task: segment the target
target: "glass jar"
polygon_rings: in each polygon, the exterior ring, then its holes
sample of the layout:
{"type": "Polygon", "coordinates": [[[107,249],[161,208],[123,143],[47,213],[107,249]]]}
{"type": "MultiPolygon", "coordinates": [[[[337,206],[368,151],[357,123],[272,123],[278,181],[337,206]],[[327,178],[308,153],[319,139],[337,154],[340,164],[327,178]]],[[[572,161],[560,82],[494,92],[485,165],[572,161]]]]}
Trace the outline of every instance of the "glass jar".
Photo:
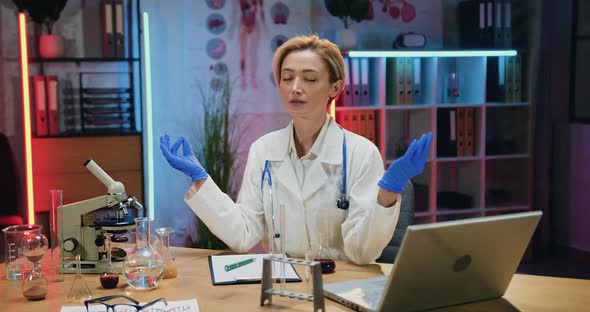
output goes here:
{"type": "Polygon", "coordinates": [[[31,264],[24,256],[22,248],[22,241],[25,236],[29,234],[40,234],[43,227],[40,225],[12,225],[1,230],[4,232],[5,246],[6,279],[11,280],[22,280],[31,270],[31,264]]]}
{"type": "Polygon", "coordinates": [[[150,219],[143,217],[135,218],[136,226],[136,245],[127,255],[123,264],[123,272],[127,282],[133,289],[143,290],[152,289],[157,287],[164,274],[165,264],[160,255],[150,244],[150,219]]]}

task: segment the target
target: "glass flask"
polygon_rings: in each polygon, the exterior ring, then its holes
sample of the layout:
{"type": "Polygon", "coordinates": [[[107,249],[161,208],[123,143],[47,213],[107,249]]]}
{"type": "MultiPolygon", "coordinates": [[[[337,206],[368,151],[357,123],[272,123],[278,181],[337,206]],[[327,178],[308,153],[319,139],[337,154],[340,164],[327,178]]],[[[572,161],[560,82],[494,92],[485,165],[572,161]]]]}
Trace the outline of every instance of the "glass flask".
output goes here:
{"type": "Polygon", "coordinates": [[[321,266],[322,274],[326,274],[333,273],[335,269],[334,255],[330,249],[329,244],[329,236],[332,233],[331,228],[332,227],[329,215],[325,215],[324,216],[325,212],[319,215],[316,224],[316,228],[319,235],[318,248],[315,254],[314,260],[320,262],[321,266]]]}
{"type": "Polygon", "coordinates": [[[136,245],[127,255],[123,264],[123,272],[127,282],[132,288],[139,290],[144,290],[156,288],[164,275],[165,264],[158,252],[150,246],[150,219],[143,217],[135,218],[136,226],[136,245]]]}
{"type": "Polygon", "coordinates": [[[80,256],[79,253],[76,257],[76,276],[72,285],[68,293],[67,298],[71,300],[78,300],[82,301],[86,300],[91,299],[92,295],[90,290],[87,284],[83,278],[81,272],[80,256]]]}
{"type": "Polygon", "coordinates": [[[319,244],[319,249],[318,249],[314,260],[320,262],[322,274],[329,274],[335,272],[335,262],[331,251],[328,245],[328,234],[320,231],[319,234],[320,243],[319,244]]]}
{"type": "Polygon", "coordinates": [[[177,278],[177,268],[173,258],[172,259],[170,248],[170,235],[174,232],[173,228],[169,227],[162,227],[155,230],[160,236],[160,254],[165,265],[165,268],[163,278],[166,279],[177,278]]]}
{"type": "Polygon", "coordinates": [[[111,237],[114,235],[111,233],[104,233],[105,239],[105,248],[108,262],[104,272],[100,276],[100,280],[101,286],[105,289],[109,289],[116,288],[119,280],[119,276],[112,268],[112,258],[111,237]]]}
{"type": "Polygon", "coordinates": [[[47,237],[40,233],[29,233],[22,238],[22,248],[23,254],[33,265],[32,271],[27,274],[22,284],[22,290],[23,296],[29,300],[40,300],[44,299],[48,291],[48,282],[45,276],[42,274],[41,263],[43,257],[47,252],[49,243],[47,237]]]}

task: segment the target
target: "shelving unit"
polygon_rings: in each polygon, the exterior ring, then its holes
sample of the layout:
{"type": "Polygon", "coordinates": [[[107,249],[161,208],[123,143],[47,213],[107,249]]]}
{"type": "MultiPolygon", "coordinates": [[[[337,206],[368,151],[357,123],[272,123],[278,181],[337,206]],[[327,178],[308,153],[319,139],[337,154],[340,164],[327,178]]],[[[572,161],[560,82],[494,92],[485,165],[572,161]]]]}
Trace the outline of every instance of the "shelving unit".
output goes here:
{"type": "MultiPolygon", "coordinates": [[[[141,32],[139,12],[140,0],[123,1],[124,9],[124,56],[103,56],[102,51],[97,55],[98,51],[94,51],[90,55],[78,56],[65,55],[59,58],[42,58],[35,56],[29,58],[31,75],[52,75],[57,77],[58,83],[58,101],[60,124],[60,133],[37,137],[44,138],[97,136],[126,135],[140,135],[142,130],[141,120],[143,100],[141,54],[140,40],[141,32]],[[88,87],[82,85],[82,73],[110,74],[118,74],[125,77],[128,85],[123,86],[129,90],[125,107],[120,109],[127,116],[125,125],[106,127],[88,126],[91,122],[90,117],[97,118],[86,114],[84,94],[81,89],[88,87]]],[[[102,27],[95,30],[95,36],[88,38],[78,38],[82,40],[103,40],[102,27]]],[[[101,8],[96,4],[88,4],[87,8],[83,7],[87,4],[82,3],[80,9],[86,11],[96,8],[101,8]]],[[[107,117],[121,117],[122,114],[105,116],[102,108],[102,124],[106,122],[107,117]]],[[[102,10],[92,10],[98,21],[102,10]]],[[[112,82],[113,79],[104,79],[106,84],[118,84],[112,82]]]]}
{"type": "MultiPolygon", "coordinates": [[[[498,101],[491,93],[490,82],[498,84],[502,81],[490,81],[495,76],[488,73],[490,65],[501,63],[511,56],[505,56],[508,51],[484,51],[480,54],[465,55],[464,51],[455,51],[457,56],[435,56],[436,52],[429,51],[430,55],[413,57],[414,62],[419,62],[419,70],[414,75],[419,75],[421,90],[415,94],[411,104],[396,104],[398,88],[391,87],[399,83],[396,79],[392,62],[401,62],[411,56],[411,52],[401,57],[384,53],[352,51],[346,54],[351,59],[355,57],[369,57],[368,81],[360,82],[371,85],[368,89],[374,91],[370,98],[370,103],[359,106],[336,106],[336,120],[358,111],[365,112],[374,111],[376,118],[376,144],[381,152],[386,167],[404,152],[411,140],[431,130],[434,135],[428,159],[423,174],[413,179],[416,196],[415,213],[415,223],[426,223],[531,210],[532,168],[531,144],[532,110],[531,103],[525,98],[518,99],[507,97],[508,101],[498,101]],[[438,143],[443,135],[438,129],[445,126],[443,118],[448,112],[459,108],[473,109],[473,153],[465,156],[449,155],[443,156],[438,143]],[[459,97],[448,97],[447,86],[452,84],[450,73],[458,84],[459,97]],[[495,98],[494,102],[487,102],[488,98],[495,98]]],[[[526,95],[526,82],[521,82],[520,94],[526,95]]],[[[355,66],[349,68],[352,76],[356,75],[355,66]]]]}
{"type": "MultiPolygon", "coordinates": [[[[125,7],[125,52],[124,57],[103,57],[94,53],[75,57],[68,55],[60,58],[46,59],[39,58],[34,55],[28,59],[30,75],[49,75],[56,76],[58,80],[58,105],[60,109],[59,118],[75,118],[75,127],[65,127],[63,120],[59,133],[45,136],[36,136],[33,131],[31,141],[32,190],[28,190],[34,198],[34,213],[46,214],[49,209],[49,200],[48,193],[50,189],[64,189],[64,203],[70,203],[94,197],[105,193],[105,188],[82,164],[91,157],[114,179],[123,183],[128,194],[134,195],[143,203],[143,170],[142,109],[143,103],[141,50],[140,0],[124,1],[125,7]],[[102,74],[115,72],[122,75],[120,79],[128,82],[128,86],[117,86],[129,88],[129,100],[127,105],[135,118],[129,127],[93,129],[83,128],[84,112],[82,74],[88,72],[102,74]]],[[[101,11],[93,8],[100,8],[98,3],[82,3],[81,10],[90,11],[100,19],[101,11]]],[[[93,29],[97,35],[78,39],[85,41],[92,40],[102,40],[101,28],[93,29]]],[[[31,119],[35,123],[34,112],[31,119]]],[[[107,84],[98,87],[107,88],[107,84]]]]}

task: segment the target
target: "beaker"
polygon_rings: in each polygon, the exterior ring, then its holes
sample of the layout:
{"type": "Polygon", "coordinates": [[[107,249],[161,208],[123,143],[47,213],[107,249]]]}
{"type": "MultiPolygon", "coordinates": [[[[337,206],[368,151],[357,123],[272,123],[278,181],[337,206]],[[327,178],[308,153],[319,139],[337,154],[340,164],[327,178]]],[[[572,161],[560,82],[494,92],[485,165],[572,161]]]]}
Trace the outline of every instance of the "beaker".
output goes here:
{"type": "Polygon", "coordinates": [[[170,250],[170,235],[174,232],[173,228],[169,227],[162,227],[155,230],[161,237],[160,242],[161,240],[160,249],[160,254],[165,264],[164,274],[163,278],[166,279],[177,278],[177,268],[173,258],[172,258],[170,250]]]}
{"type": "Polygon", "coordinates": [[[22,249],[22,240],[26,235],[35,233],[40,235],[42,227],[41,225],[14,225],[2,229],[5,237],[5,252],[6,274],[6,278],[9,280],[19,280],[24,278],[31,270],[31,264],[24,256],[22,249]]]}

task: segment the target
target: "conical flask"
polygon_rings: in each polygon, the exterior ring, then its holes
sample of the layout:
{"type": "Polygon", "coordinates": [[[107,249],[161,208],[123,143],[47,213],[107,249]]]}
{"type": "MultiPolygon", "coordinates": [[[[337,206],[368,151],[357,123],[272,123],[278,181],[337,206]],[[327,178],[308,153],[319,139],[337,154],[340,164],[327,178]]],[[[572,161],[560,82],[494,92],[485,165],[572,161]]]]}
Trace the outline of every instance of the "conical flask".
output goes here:
{"type": "Polygon", "coordinates": [[[80,255],[76,255],[76,276],[72,285],[68,293],[67,298],[71,300],[77,300],[82,301],[91,299],[92,295],[90,290],[87,284],[83,278],[81,274],[80,255]]]}
{"type": "Polygon", "coordinates": [[[173,228],[169,227],[162,227],[155,230],[161,237],[160,244],[160,254],[165,265],[165,268],[163,278],[166,279],[177,278],[177,270],[176,265],[172,256],[171,257],[170,244],[170,235],[174,232],[173,228]]]}

